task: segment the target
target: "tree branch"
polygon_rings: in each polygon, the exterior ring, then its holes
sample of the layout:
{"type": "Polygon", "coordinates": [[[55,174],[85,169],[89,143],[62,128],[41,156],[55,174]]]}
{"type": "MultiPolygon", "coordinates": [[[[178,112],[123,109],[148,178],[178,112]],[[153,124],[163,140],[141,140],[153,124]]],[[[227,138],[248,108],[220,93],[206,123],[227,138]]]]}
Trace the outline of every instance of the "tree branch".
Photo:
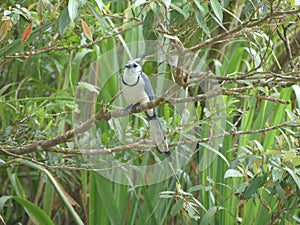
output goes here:
{"type": "Polygon", "coordinates": [[[228,39],[231,39],[246,33],[253,32],[253,28],[257,26],[262,26],[262,24],[266,24],[269,25],[272,19],[282,19],[288,16],[295,15],[300,12],[300,9],[297,10],[294,10],[282,12],[277,12],[275,13],[260,19],[243,23],[237,27],[227,32],[224,32],[212,38],[208,39],[205,41],[188,49],[190,51],[195,52],[206,47],[216,43],[224,41],[228,42],[228,39]]]}
{"type": "MultiPolygon", "coordinates": [[[[137,150],[138,149],[142,150],[154,148],[154,144],[149,144],[149,141],[145,140],[141,140],[131,144],[104,149],[76,149],[62,148],[54,146],[46,149],[50,152],[55,152],[64,154],[79,155],[97,155],[110,154],[113,152],[118,152],[133,149],[137,150]]],[[[252,134],[263,133],[287,127],[293,127],[300,128],[300,124],[295,123],[292,121],[284,122],[280,124],[265,128],[253,130],[244,131],[240,131],[235,127],[230,130],[213,136],[192,140],[188,140],[173,142],[169,143],[169,147],[174,147],[184,145],[189,145],[195,143],[195,142],[200,143],[211,141],[220,138],[231,135],[245,135],[252,134]]],[[[11,148],[9,147],[6,148],[1,146],[0,150],[7,155],[11,155],[18,158],[24,158],[20,155],[11,148]]]]}
{"type": "Polygon", "coordinates": [[[5,59],[20,58],[24,58],[29,57],[43,53],[50,51],[63,51],[67,50],[78,49],[87,48],[99,43],[105,40],[116,36],[124,33],[136,27],[141,25],[143,22],[144,21],[140,21],[135,24],[134,24],[127,28],[121,30],[121,31],[106,35],[107,36],[103,36],[96,40],[92,42],[86,44],[74,46],[53,46],[53,42],[48,45],[39,49],[35,50],[16,53],[10,55],[6,55],[1,58],[1,61],[4,61],[5,59]]]}

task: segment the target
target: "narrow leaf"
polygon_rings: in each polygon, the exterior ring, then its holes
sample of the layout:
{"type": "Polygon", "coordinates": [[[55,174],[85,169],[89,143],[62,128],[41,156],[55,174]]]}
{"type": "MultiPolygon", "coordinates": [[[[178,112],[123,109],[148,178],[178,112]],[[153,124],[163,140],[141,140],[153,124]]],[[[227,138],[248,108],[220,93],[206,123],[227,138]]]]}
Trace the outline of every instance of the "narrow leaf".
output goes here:
{"type": "Polygon", "coordinates": [[[225,173],[224,177],[225,179],[229,177],[243,177],[243,174],[237,170],[233,169],[228,169],[225,173]]]}
{"type": "Polygon", "coordinates": [[[179,13],[183,16],[184,16],[185,21],[189,16],[189,12],[183,10],[179,7],[176,5],[171,3],[170,6],[170,7],[179,13]]]}
{"type": "Polygon", "coordinates": [[[267,174],[265,174],[262,176],[253,178],[250,184],[249,185],[246,189],[243,195],[243,199],[247,199],[246,200],[250,198],[253,194],[257,192],[259,188],[263,186],[266,181],[267,177],[267,174]]]}
{"type": "Polygon", "coordinates": [[[163,2],[168,10],[169,6],[170,8],[171,1],[172,0],[163,0],[163,2]]]}
{"type": "Polygon", "coordinates": [[[102,0],[95,0],[97,5],[101,12],[103,10],[105,6],[102,0]]]}
{"type": "Polygon", "coordinates": [[[2,196],[0,199],[0,205],[1,205],[0,209],[2,208],[4,204],[7,200],[12,199],[14,200],[24,207],[30,215],[31,216],[36,219],[39,224],[49,225],[53,225],[52,221],[51,220],[44,211],[39,208],[38,206],[27,200],[16,196],[2,196]]]}
{"type": "Polygon", "coordinates": [[[298,107],[299,110],[300,108],[300,86],[298,85],[293,85],[292,87],[295,93],[297,101],[298,107]]]}
{"type": "Polygon", "coordinates": [[[219,0],[210,0],[211,6],[213,10],[214,13],[218,19],[221,24],[223,20],[223,15],[222,8],[221,4],[217,1],[219,0]]]}
{"type": "MultiPolygon", "coordinates": [[[[65,195],[63,190],[61,190],[61,188],[57,181],[56,180],[48,170],[41,166],[32,162],[25,160],[20,159],[20,160],[17,161],[26,165],[41,171],[45,173],[51,182],[57,193],[60,196],[66,207],[76,223],[76,224],[80,225],[84,225],[83,221],[81,219],[65,195]]],[[[42,222],[41,224],[43,224],[42,222]]]]}
{"type": "Polygon", "coordinates": [[[209,28],[208,28],[207,24],[201,14],[202,13],[200,13],[197,11],[195,11],[196,21],[197,19],[198,24],[203,30],[209,38],[211,37],[209,28]]]}
{"type": "Polygon", "coordinates": [[[63,36],[66,29],[69,24],[70,24],[71,20],[69,16],[68,9],[66,8],[64,9],[63,9],[59,17],[58,22],[58,27],[60,35],[63,36]]]}
{"type": "Polygon", "coordinates": [[[172,206],[170,214],[172,215],[170,216],[174,216],[176,215],[183,209],[184,199],[180,199],[172,206]]]}
{"type": "Polygon", "coordinates": [[[86,89],[91,92],[93,92],[99,94],[99,87],[96,86],[92,84],[85,82],[80,82],[78,83],[79,87],[86,89]]]}
{"type": "Polygon", "coordinates": [[[138,7],[143,4],[147,2],[147,0],[136,0],[134,4],[134,8],[138,7]]]}
{"type": "Polygon", "coordinates": [[[111,183],[100,176],[96,176],[98,177],[98,182],[96,183],[97,187],[98,194],[104,203],[104,207],[106,210],[108,216],[112,225],[117,225],[122,224],[121,222],[122,220],[120,216],[120,212],[116,203],[116,199],[115,199],[111,183]]]}
{"type": "Polygon", "coordinates": [[[215,149],[212,147],[204,143],[201,143],[199,144],[208,150],[211,151],[221,157],[227,165],[229,167],[230,165],[228,161],[225,156],[216,149],[215,149]]]}
{"type": "Polygon", "coordinates": [[[210,208],[209,209],[203,217],[200,224],[202,225],[206,225],[211,224],[212,219],[214,215],[215,215],[217,211],[217,207],[215,206],[213,206],[210,208]]]}
{"type": "Polygon", "coordinates": [[[297,185],[299,190],[300,190],[300,177],[297,175],[298,174],[289,168],[287,167],[283,168],[289,173],[294,180],[297,185]]]}
{"type": "Polygon", "coordinates": [[[75,17],[76,18],[78,10],[78,0],[69,0],[68,6],[68,10],[69,16],[72,22],[73,20],[74,22],[75,17]]]}
{"type": "Polygon", "coordinates": [[[25,41],[29,38],[32,32],[32,28],[33,22],[31,22],[25,29],[22,34],[21,40],[21,44],[23,45],[25,41]]]}
{"type": "Polygon", "coordinates": [[[156,37],[153,31],[153,28],[155,20],[155,16],[153,11],[151,9],[147,14],[144,21],[143,26],[143,35],[145,40],[155,40],[156,37]]]}
{"type": "Polygon", "coordinates": [[[81,23],[84,35],[91,41],[93,41],[93,38],[92,33],[89,27],[85,21],[81,18],[81,23]]]}

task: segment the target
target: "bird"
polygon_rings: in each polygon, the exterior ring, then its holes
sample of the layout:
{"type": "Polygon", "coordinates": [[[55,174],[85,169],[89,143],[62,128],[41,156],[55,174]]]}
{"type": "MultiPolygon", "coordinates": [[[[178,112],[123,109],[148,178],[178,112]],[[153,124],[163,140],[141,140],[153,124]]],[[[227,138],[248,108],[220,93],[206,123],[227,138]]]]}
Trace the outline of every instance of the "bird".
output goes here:
{"type": "MultiPolygon", "coordinates": [[[[150,81],[147,75],[143,71],[140,62],[143,58],[136,58],[138,59],[129,60],[125,67],[123,74],[121,76],[122,93],[127,103],[129,104],[128,109],[133,109],[140,104],[147,103],[155,98],[154,92],[150,81]]],[[[167,156],[169,156],[170,152],[167,139],[161,123],[155,108],[144,111],[146,115],[152,135],[152,138],[159,153],[163,153],[167,156]]]]}

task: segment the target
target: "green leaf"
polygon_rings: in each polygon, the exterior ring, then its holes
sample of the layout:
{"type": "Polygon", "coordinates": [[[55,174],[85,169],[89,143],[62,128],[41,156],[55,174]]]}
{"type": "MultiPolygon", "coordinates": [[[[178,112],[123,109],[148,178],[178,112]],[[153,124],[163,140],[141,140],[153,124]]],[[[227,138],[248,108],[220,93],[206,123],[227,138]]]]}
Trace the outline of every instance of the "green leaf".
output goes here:
{"type": "Polygon", "coordinates": [[[69,19],[70,17],[71,21],[75,21],[74,20],[77,16],[78,12],[78,8],[79,4],[78,0],[69,0],[68,5],[68,9],[69,19]]]}
{"type": "Polygon", "coordinates": [[[273,167],[272,170],[272,178],[273,182],[275,182],[281,179],[283,175],[283,171],[284,173],[283,169],[277,168],[278,167],[273,167]]]}
{"type": "Polygon", "coordinates": [[[155,15],[153,11],[151,9],[147,14],[144,20],[143,27],[143,35],[145,40],[155,40],[156,38],[156,36],[154,32],[153,33],[153,28],[155,20],[155,15]]]}
{"type": "Polygon", "coordinates": [[[196,185],[198,186],[194,186],[188,189],[190,190],[187,191],[191,192],[203,190],[206,191],[211,191],[212,190],[212,186],[196,185]]]}
{"type": "Polygon", "coordinates": [[[136,0],[134,4],[134,8],[136,8],[143,4],[144,4],[148,1],[146,0],[136,0]]]}
{"type": "Polygon", "coordinates": [[[14,189],[16,193],[19,197],[24,198],[26,197],[25,191],[24,191],[23,187],[20,182],[19,179],[15,173],[11,174],[9,176],[12,186],[14,189]]]}
{"type": "Polygon", "coordinates": [[[73,62],[69,64],[69,68],[71,72],[69,79],[71,81],[71,85],[74,86],[75,86],[80,79],[80,68],[82,61],[87,54],[93,51],[92,49],[83,49],[83,50],[77,53],[72,61],[73,62]]]}
{"type": "Polygon", "coordinates": [[[163,0],[163,2],[168,10],[169,6],[170,8],[171,1],[172,0],[163,0]]]}
{"type": "Polygon", "coordinates": [[[97,5],[101,12],[105,7],[105,5],[102,0],[95,0],[97,5]]]}
{"type": "Polygon", "coordinates": [[[97,184],[99,181],[98,176],[96,172],[90,172],[89,175],[89,193],[90,197],[89,202],[89,224],[91,225],[104,224],[109,224],[109,219],[107,215],[106,211],[103,205],[104,204],[101,199],[98,193],[97,188],[97,184]]]}
{"type": "Polygon", "coordinates": [[[200,224],[203,225],[207,225],[211,223],[213,217],[216,213],[217,211],[217,207],[215,206],[211,206],[213,207],[209,208],[205,215],[203,217],[200,224]]]}
{"type": "Polygon", "coordinates": [[[289,168],[287,167],[283,168],[289,173],[294,180],[297,185],[299,190],[300,190],[300,179],[299,175],[296,175],[298,174],[289,168]]]}
{"type": "Polygon", "coordinates": [[[257,86],[259,87],[257,87],[258,89],[259,90],[265,94],[268,95],[268,91],[266,87],[257,86]]]}
{"type": "Polygon", "coordinates": [[[172,8],[182,15],[183,16],[185,20],[187,20],[189,16],[189,12],[187,11],[185,11],[180,8],[174,4],[171,3],[170,6],[172,8]]]}
{"type": "Polygon", "coordinates": [[[210,31],[208,27],[206,22],[205,22],[203,17],[202,17],[201,13],[197,12],[196,10],[195,12],[196,19],[198,23],[198,24],[203,30],[208,37],[211,38],[210,31]]]}
{"type": "Polygon", "coordinates": [[[220,23],[222,23],[223,19],[223,13],[221,4],[217,1],[219,0],[210,0],[211,6],[213,10],[213,11],[220,23]]]}
{"type": "Polygon", "coordinates": [[[65,32],[66,28],[67,28],[71,21],[70,16],[69,18],[68,8],[64,8],[61,13],[58,20],[58,29],[61,36],[63,36],[65,32]]]}
{"type": "Polygon", "coordinates": [[[187,210],[190,218],[195,219],[195,220],[199,219],[199,216],[197,216],[197,212],[196,209],[191,205],[193,204],[187,204],[187,210]]]}
{"type": "Polygon", "coordinates": [[[242,183],[237,185],[236,188],[236,192],[241,193],[243,193],[245,190],[249,185],[249,183],[245,182],[242,183]]]}
{"type": "Polygon", "coordinates": [[[7,200],[11,199],[17,202],[25,208],[27,213],[32,217],[36,219],[36,222],[40,223],[38,224],[49,225],[53,225],[52,221],[51,220],[43,210],[42,210],[37,206],[31,202],[25,199],[21,198],[17,196],[2,196],[0,199],[0,211],[1,211],[4,205],[7,200]]]}
{"type": "Polygon", "coordinates": [[[260,176],[254,177],[249,185],[246,189],[243,195],[243,199],[247,200],[248,199],[255,193],[259,190],[258,189],[264,185],[267,179],[267,174],[262,175],[264,176],[260,176]]]}
{"type": "Polygon", "coordinates": [[[44,190],[43,195],[43,209],[48,216],[51,216],[51,214],[53,207],[54,188],[49,180],[50,179],[47,179],[44,190]]]}
{"type": "Polygon", "coordinates": [[[183,209],[184,199],[180,199],[172,206],[170,214],[172,215],[170,216],[174,216],[176,215],[183,209]]]}
{"type": "Polygon", "coordinates": [[[283,189],[279,183],[277,183],[275,188],[278,194],[285,203],[287,202],[287,199],[285,193],[283,189]]]}
{"type": "Polygon", "coordinates": [[[300,108],[300,86],[298,85],[293,85],[292,87],[294,90],[296,96],[298,107],[299,110],[300,108]]]}
{"type": "Polygon", "coordinates": [[[112,225],[117,225],[122,224],[119,210],[117,206],[112,187],[112,183],[101,176],[99,174],[97,177],[99,182],[96,183],[97,187],[98,194],[102,200],[102,202],[105,204],[103,205],[106,211],[112,225]]]}
{"type": "Polygon", "coordinates": [[[17,161],[31,167],[39,170],[45,173],[51,182],[57,193],[61,198],[67,208],[74,220],[78,225],[84,225],[83,221],[81,219],[69,201],[67,197],[59,184],[49,171],[45,168],[39,165],[29,161],[21,159],[19,159],[15,161],[17,161]]]}
{"type": "Polygon", "coordinates": [[[227,165],[229,167],[230,165],[228,161],[224,155],[216,149],[215,149],[207,144],[203,143],[201,143],[199,144],[208,150],[211,151],[221,157],[227,165]]]}

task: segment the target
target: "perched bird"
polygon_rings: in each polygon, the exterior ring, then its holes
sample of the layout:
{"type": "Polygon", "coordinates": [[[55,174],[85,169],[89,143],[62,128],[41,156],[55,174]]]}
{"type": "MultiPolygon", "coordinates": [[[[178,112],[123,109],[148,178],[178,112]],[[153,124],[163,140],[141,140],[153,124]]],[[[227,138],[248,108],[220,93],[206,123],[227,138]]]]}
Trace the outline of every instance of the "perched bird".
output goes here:
{"type": "MultiPolygon", "coordinates": [[[[128,108],[133,108],[140,104],[142,104],[154,99],[155,98],[153,89],[151,85],[150,81],[147,75],[143,72],[139,63],[140,59],[129,60],[125,67],[124,73],[121,76],[122,89],[123,95],[125,99],[129,105],[128,108]]],[[[155,108],[149,109],[145,111],[147,118],[149,122],[149,127],[152,133],[152,137],[156,146],[157,150],[161,153],[165,153],[168,157],[170,154],[166,137],[160,121],[157,115],[156,109],[155,108]]]]}

